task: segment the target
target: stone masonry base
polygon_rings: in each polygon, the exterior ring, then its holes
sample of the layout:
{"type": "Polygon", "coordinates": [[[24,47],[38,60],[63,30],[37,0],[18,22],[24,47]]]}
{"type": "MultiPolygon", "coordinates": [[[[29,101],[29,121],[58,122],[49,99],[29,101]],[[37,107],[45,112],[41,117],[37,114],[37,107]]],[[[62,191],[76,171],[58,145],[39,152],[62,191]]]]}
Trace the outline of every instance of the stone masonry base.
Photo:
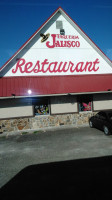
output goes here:
{"type": "Polygon", "coordinates": [[[95,114],[92,112],[87,112],[83,113],[68,114],[58,115],[54,115],[38,116],[27,118],[18,118],[14,119],[0,120],[0,132],[7,132],[22,131],[29,130],[33,129],[33,130],[45,128],[56,127],[66,126],[73,125],[78,127],[79,126],[83,125],[83,126],[88,124],[89,117],[93,116],[95,114]]]}

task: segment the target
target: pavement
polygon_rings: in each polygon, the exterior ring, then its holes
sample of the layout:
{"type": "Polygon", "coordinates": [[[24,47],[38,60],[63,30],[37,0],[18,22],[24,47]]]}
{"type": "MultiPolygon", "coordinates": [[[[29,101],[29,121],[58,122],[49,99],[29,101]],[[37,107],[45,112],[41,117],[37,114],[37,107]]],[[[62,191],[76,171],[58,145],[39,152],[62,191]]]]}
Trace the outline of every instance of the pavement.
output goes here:
{"type": "Polygon", "coordinates": [[[26,167],[34,165],[37,165],[45,163],[50,163],[63,161],[78,160],[86,158],[93,158],[107,156],[112,155],[112,135],[106,137],[103,132],[99,130],[87,127],[71,128],[67,128],[48,130],[28,132],[19,133],[14,135],[15,134],[9,135],[5,134],[0,137],[0,187],[4,186],[7,183],[22,170],[26,167]]]}

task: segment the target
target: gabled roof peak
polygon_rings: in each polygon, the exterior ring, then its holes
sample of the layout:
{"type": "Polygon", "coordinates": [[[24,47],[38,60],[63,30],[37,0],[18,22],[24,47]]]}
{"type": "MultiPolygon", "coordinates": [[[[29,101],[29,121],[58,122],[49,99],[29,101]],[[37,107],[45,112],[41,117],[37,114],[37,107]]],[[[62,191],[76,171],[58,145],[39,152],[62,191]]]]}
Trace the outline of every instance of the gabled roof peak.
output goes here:
{"type": "Polygon", "coordinates": [[[69,21],[70,24],[81,34],[84,39],[88,41],[88,42],[100,55],[101,56],[103,57],[108,64],[112,66],[112,61],[100,50],[97,46],[83,31],[71,18],[63,9],[62,7],[58,7],[48,19],[42,24],[40,28],[36,30],[34,34],[25,42],[13,56],[4,64],[0,70],[0,73],[6,66],[7,68],[7,66],[14,58],[18,56],[18,54],[25,48],[23,47],[27,47],[25,46],[30,43],[32,40],[45,25],[59,12],[65,17],[67,21],[69,21]]]}

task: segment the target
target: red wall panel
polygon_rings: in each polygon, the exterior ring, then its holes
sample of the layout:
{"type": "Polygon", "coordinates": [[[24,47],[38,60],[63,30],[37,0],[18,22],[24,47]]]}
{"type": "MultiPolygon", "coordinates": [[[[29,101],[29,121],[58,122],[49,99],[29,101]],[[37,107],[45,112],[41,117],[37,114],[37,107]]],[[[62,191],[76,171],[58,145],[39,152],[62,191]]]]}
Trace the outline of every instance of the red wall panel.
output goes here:
{"type": "Polygon", "coordinates": [[[8,77],[0,78],[0,97],[4,97],[11,96],[13,92],[16,96],[28,96],[28,91],[29,89],[32,90],[32,95],[40,95],[55,94],[74,93],[94,92],[99,92],[103,91],[112,90],[112,75],[108,75],[92,75],[64,76],[59,76],[39,77],[8,77]]]}

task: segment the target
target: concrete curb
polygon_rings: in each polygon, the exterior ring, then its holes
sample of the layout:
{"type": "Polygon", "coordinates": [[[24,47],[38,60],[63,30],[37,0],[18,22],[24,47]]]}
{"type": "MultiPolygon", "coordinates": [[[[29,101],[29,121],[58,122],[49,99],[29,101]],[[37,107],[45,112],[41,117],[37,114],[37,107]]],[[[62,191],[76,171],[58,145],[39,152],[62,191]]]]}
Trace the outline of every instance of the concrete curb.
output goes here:
{"type": "Polygon", "coordinates": [[[72,129],[70,128],[75,128],[88,127],[89,125],[90,124],[86,124],[82,125],[78,125],[80,126],[72,125],[64,125],[56,127],[49,127],[43,128],[33,129],[29,129],[17,131],[7,132],[0,133],[0,137],[4,137],[4,136],[8,137],[9,136],[24,135],[26,133],[27,134],[31,134],[35,132],[35,131],[40,132],[38,131],[42,132],[59,130],[70,129],[68,128],[72,129]]]}

